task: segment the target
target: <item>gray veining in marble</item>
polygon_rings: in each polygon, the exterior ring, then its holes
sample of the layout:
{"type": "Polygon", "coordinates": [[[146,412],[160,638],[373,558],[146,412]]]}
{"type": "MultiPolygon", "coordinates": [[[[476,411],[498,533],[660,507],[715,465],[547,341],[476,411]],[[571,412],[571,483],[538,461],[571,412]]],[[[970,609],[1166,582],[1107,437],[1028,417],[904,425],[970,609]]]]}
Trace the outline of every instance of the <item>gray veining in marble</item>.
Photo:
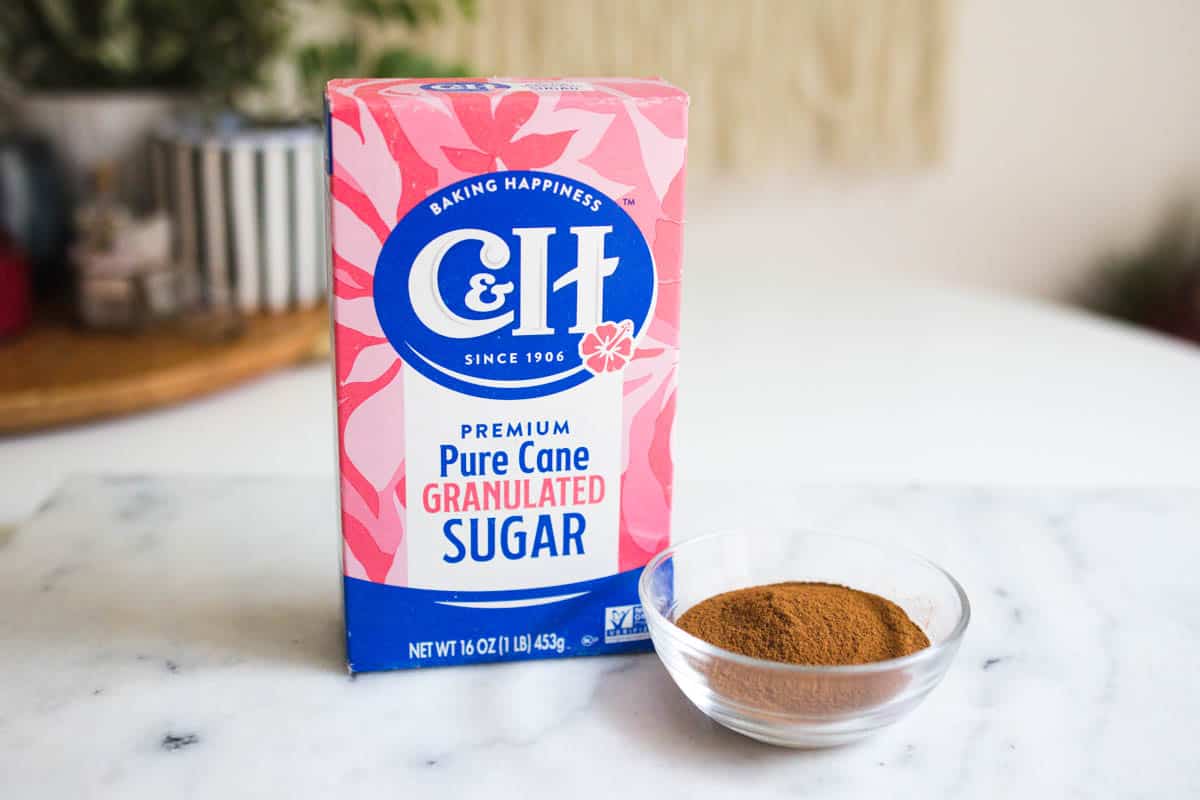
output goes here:
{"type": "Polygon", "coordinates": [[[690,797],[1183,797],[1200,795],[1196,742],[1200,735],[1200,583],[1200,493],[1178,491],[1025,492],[919,488],[834,489],[682,483],[677,528],[687,534],[736,524],[789,525],[901,541],[945,566],[964,583],[973,601],[973,622],[954,668],[928,701],[899,725],[859,745],[833,751],[793,752],[758,744],[716,727],[686,703],[652,655],[427,670],[348,677],[343,667],[331,482],[288,479],[94,478],[74,479],[0,549],[0,798],[325,797],[335,796],[584,797],[623,794],[690,797]]]}

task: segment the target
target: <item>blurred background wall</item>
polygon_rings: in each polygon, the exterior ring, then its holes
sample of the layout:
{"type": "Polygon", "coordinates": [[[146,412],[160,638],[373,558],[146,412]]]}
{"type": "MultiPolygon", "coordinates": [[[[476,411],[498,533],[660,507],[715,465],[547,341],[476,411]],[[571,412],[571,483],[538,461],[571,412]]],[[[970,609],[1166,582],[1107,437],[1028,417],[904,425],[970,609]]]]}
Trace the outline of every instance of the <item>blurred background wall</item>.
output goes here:
{"type": "Polygon", "coordinates": [[[806,2],[759,0],[725,3],[714,0],[556,0],[483,0],[472,24],[453,24],[430,29],[420,38],[437,55],[505,75],[662,75],[685,86],[696,99],[690,114],[689,167],[702,172],[760,172],[826,162],[844,167],[905,166],[929,161],[937,154],[948,0],[813,0],[806,2]]]}
{"type": "MultiPolygon", "coordinates": [[[[1098,256],[1140,244],[1161,222],[1165,206],[1182,193],[1200,190],[1200,92],[1197,88],[1196,43],[1200,34],[1200,4],[1191,0],[1124,1],[961,0],[955,4],[947,59],[943,154],[940,163],[923,170],[856,181],[840,174],[803,182],[789,204],[804,235],[798,238],[804,261],[831,269],[894,271],[1045,296],[1066,297],[1094,270],[1098,256]]],[[[773,212],[764,203],[762,220],[782,223],[789,215],[773,212]]]]}
{"type": "MultiPolygon", "coordinates": [[[[735,264],[744,247],[723,233],[734,229],[774,241],[787,234],[788,258],[795,268],[915,276],[1058,298],[1070,296],[1105,253],[1134,246],[1152,233],[1171,199],[1200,185],[1200,92],[1194,54],[1200,37],[1200,3],[1193,0],[796,0],[670,0],[662,3],[627,0],[478,0],[473,21],[453,13],[442,25],[416,34],[418,41],[442,56],[460,60],[479,74],[661,74],[693,94],[691,240],[726,253],[735,264]]],[[[316,35],[329,28],[329,17],[309,12],[301,21],[316,35]]],[[[405,34],[381,28],[371,35],[387,38],[405,34]]]]}

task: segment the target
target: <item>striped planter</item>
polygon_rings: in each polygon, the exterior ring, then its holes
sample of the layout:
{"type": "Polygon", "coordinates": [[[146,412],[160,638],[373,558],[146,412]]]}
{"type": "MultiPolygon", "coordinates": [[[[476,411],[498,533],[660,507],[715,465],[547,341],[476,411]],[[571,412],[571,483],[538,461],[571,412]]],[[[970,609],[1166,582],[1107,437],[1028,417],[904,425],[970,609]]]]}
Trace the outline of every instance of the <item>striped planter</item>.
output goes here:
{"type": "Polygon", "coordinates": [[[313,307],[325,298],[327,245],[322,131],[316,126],[249,128],[228,125],[215,131],[181,124],[159,133],[150,144],[156,204],[167,212],[173,223],[175,257],[182,270],[199,288],[203,301],[210,305],[234,307],[243,314],[276,313],[313,307]]]}

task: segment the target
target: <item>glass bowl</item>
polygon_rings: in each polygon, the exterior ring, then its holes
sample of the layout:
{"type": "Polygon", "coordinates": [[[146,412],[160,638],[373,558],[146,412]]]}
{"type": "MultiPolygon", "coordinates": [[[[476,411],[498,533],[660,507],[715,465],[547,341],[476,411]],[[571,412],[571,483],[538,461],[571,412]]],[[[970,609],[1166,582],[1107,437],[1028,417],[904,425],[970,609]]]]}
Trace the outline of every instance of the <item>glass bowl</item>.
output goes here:
{"type": "Polygon", "coordinates": [[[776,745],[815,748],[847,744],[891,724],[916,707],[940,681],[955,656],[970,615],[968,599],[960,584],[942,568],[904,549],[853,538],[790,530],[726,531],[689,540],[662,551],[647,564],[639,581],[639,594],[655,650],[676,684],[692,703],[713,720],[744,735],[776,745]],[[882,596],[900,605],[928,636],[932,646],[908,656],[869,664],[844,666],[808,666],[761,660],[716,647],[680,629],[674,622],[685,610],[708,597],[730,590],[785,581],[817,581],[840,584],[882,596]]]}

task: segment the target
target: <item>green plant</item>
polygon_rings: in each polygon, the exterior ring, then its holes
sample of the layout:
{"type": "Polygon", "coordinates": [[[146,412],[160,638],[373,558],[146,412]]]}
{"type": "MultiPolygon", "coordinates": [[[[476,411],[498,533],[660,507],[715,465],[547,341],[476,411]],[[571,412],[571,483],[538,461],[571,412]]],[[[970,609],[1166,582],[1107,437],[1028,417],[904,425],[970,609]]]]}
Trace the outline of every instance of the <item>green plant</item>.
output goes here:
{"type": "Polygon", "coordinates": [[[1107,258],[1101,264],[1095,279],[1085,292],[1083,299],[1085,304],[1097,311],[1165,332],[1200,342],[1200,217],[1195,206],[1182,203],[1173,209],[1150,242],[1139,249],[1107,258]]]}
{"type": "Polygon", "coordinates": [[[264,66],[287,45],[289,29],[287,0],[0,0],[0,69],[25,88],[45,90],[78,89],[169,89],[211,92],[228,99],[236,89],[261,83],[264,66]]]}
{"type": "MultiPolygon", "coordinates": [[[[294,56],[304,99],[320,98],[325,80],[334,77],[368,76],[450,77],[468,74],[463,64],[442,62],[406,44],[371,45],[373,34],[394,23],[411,35],[443,20],[450,9],[472,16],[474,0],[0,0],[0,71],[24,88],[38,90],[113,90],[164,89],[209,93],[232,106],[239,91],[263,84],[267,65],[283,54],[294,56]],[[291,38],[290,16],[307,6],[339,9],[339,28],[330,40],[297,45],[291,38]]],[[[316,114],[315,99],[307,111],[316,114]]]]}
{"type": "Polygon", "coordinates": [[[322,96],[325,81],[338,77],[451,77],[468,75],[467,67],[460,63],[442,62],[409,46],[397,45],[374,48],[367,45],[372,31],[391,23],[400,23],[410,34],[443,20],[447,5],[455,7],[466,17],[475,13],[473,0],[378,0],[341,0],[345,11],[344,28],[339,36],[331,41],[305,45],[296,52],[302,90],[306,98],[318,98],[322,96]]]}

